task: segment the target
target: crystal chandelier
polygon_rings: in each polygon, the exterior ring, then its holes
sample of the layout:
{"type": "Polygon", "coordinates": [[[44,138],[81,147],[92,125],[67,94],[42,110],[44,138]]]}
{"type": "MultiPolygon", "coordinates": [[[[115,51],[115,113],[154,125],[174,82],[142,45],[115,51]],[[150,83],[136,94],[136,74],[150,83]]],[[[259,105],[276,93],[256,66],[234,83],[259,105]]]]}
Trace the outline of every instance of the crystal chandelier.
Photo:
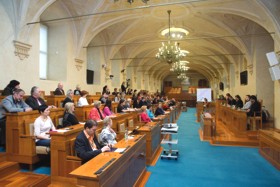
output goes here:
{"type": "Polygon", "coordinates": [[[159,52],[156,54],[156,58],[160,61],[163,62],[167,62],[169,64],[173,64],[171,63],[176,62],[178,61],[182,58],[183,54],[180,51],[180,49],[178,44],[176,41],[173,45],[172,42],[170,40],[170,16],[171,10],[168,10],[169,20],[169,32],[168,41],[165,45],[163,41],[162,44],[163,45],[159,48],[159,52]]]}
{"type": "Polygon", "coordinates": [[[179,74],[178,74],[177,78],[183,80],[188,78],[186,75],[186,73],[181,73],[179,74]]]}
{"type": "Polygon", "coordinates": [[[178,61],[174,63],[173,63],[170,70],[172,72],[182,73],[187,71],[189,68],[187,65],[187,63],[190,63],[187,61],[178,61]]]}

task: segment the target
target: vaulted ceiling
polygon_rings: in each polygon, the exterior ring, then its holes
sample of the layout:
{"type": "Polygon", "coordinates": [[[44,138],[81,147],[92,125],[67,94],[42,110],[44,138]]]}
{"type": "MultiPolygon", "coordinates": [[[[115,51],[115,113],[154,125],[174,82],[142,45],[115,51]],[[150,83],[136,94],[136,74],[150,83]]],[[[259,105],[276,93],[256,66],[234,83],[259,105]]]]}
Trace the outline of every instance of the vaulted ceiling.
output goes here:
{"type": "MultiPolygon", "coordinates": [[[[181,49],[191,52],[183,59],[189,61],[190,73],[200,74],[210,80],[216,77],[222,77],[229,73],[229,66],[240,62],[244,59],[250,58],[251,40],[252,37],[268,36],[272,35],[264,27],[269,16],[265,10],[270,4],[263,1],[239,0],[179,0],[175,1],[167,0],[150,0],[146,5],[140,0],[136,0],[131,4],[124,0],[57,0],[48,6],[40,16],[40,20],[47,24],[54,22],[65,23],[70,24],[73,28],[73,36],[75,39],[78,51],[84,48],[104,47],[106,51],[106,58],[109,63],[113,63],[117,60],[121,60],[126,67],[130,67],[137,71],[143,71],[161,79],[170,75],[170,66],[166,63],[159,62],[155,57],[161,42],[167,40],[160,35],[161,30],[168,28],[168,17],[167,10],[171,10],[171,26],[180,27],[189,31],[189,35],[185,38],[179,41],[181,49]]],[[[280,14],[274,9],[275,15],[280,14]]]]}

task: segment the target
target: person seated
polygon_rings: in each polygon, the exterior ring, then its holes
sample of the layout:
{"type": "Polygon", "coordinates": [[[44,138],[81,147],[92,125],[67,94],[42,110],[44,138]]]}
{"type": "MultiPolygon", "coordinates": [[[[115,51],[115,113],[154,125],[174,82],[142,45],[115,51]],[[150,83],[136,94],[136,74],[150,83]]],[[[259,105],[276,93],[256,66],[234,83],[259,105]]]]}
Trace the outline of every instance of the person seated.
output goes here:
{"type": "Polygon", "coordinates": [[[119,93],[117,94],[116,94],[114,98],[114,102],[119,102],[121,98],[121,94],[119,93]]]}
{"type": "Polygon", "coordinates": [[[112,121],[109,116],[106,116],[103,121],[104,126],[99,138],[100,139],[100,143],[104,145],[108,145],[109,147],[113,146],[118,142],[114,139],[116,139],[116,134],[114,130],[112,128],[112,121]]]}
{"type": "Polygon", "coordinates": [[[255,112],[259,117],[260,113],[259,113],[261,110],[260,103],[258,101],[256,96],[252,95],[250,99],[252,104],[251,105],[249,109],[247,109],[247,116],[251,117],[254,116],[255,112]]]}
{"type": "Polygon", "coordinates": [[[147,108],[147,113],[148,117],[152,120],[155,119],[155,116],[152,111],[152,105],[148,105],[147,108]]]}
{"type": "Polygon", "coordinates": [[[89,114],[89,119],[95,120],[98,121],[103,120],[105,117],[102,111],[101,109],[100,111],[100,107],[101,103],[100,101],[94,101],[94,106],[91,110],[89,114]]]}
{"type": "Polygon", "coordinates": [[[118,93],[117,88],[114,88],[114,92],[113,90],[112,95],[116,96],[119,92],[118,93]]]}
{"type": "Polygon", "coordinates": [[[240,109],[244,110],[248,110],[250,108],[251,104],[251,99],[250,101],[251,97],[250,95],[246,95],[245,100],[245,105],[240,109]]]}
{"type": "Polygon", "coordinates": [[[102,104],[105,104],[107,99],[108,99],[108,96],[105,91],[100,98],[99,101],[101,101],[102,104]]]}
{"type": "Polygon", "coordinates": [[[58,85],[56,89],[53,94],[56,95],[65,95],[65,93],[63,89],[63,84],[62,83],[58,83],[58,85]]]}
{"type": "Polygon", "coordinates": [[[165,111],[171,108],[169,106],[168,103],[168,101],[167,103],[166,101],[162,103],[162,109],[165,111]]]}
{"type": "Polygon", "coordinates": [[[84,90],[82,91],[81,92],[81,96],[78,101],[77,106],[85,106],[89,105],[89,104],[86,97],[87,97],[88,93],[88,92],[84,90]]]}
{"type": "Polygon", "coordinates": [[[110,95],[110,91],[107,85],[106,84],[103,88],[102,93],[102,95],[106,93],[108,95],[110,95]]]}
{"type": "Polygon", "coordinates": [[[209,103],[207,98],[204,98],[203,107],[205,109],[209,107],[209,103]]]}
{"type": "Polygon", "coordinates": [[[128,95],[132,95],[133,89],[128,89],[127,94],[128,95]]]}
{"type": "Polygon", "coordinates": [[[49,134],[47,134],[51,131],[55,131],[56,129],[49,115],[50,113],[50,108],[52,107],[45,105],[41,105],[38,110],[40,114],[40,116],[35,120],[34,125],[34,135],[36,138],[36,146],[50,146],[50,142],[51,138],[49,134]]]}
{"type": "MultiPolygon", "coordinates": [[[[39,88],[37,86],[33,86],[31,89],[31,96],[30,96],[25,100],[26,104],[27,104],[34,110],[38,110],[39,106],[43,105],[47,105],[46,103],[40,96],[41,93],[39,88]]],[[[56,108],[56,107],[52,105],[52,108],[56,108]]]]}
{"type": "Polygon", "coordinates": [[[175,98],[172,98],[169,102],[169,106],[175,106],[176,105],[176,101],[175,98]]]}
{"type": "Polygon", "coordinates": [[[137,95],[137,97],[133,102],[133,107],[136,108],[140,108],[140,105],[139,105],[141,98],[140,94],[138,97],[137,95]]]}
{"type": "Polygon", "coordinates": [[[238,95],[236,95],[235,98],[236,103],[235,104],[235,108],[239,109],[243,108],[243,102],[240,96],[238,95]]]}
{"type": "Polygon", "coordinates": [[[16,112],[25,112],[32,111],[32,108],[26,104],[23,100],[23,97],[25,93],[22,89],[14,89],[13,94],[8,96],[3,99],[0,105],[0,122],[1,134],[0,140],[1,140],[0,144],[3,145],[7,144],[6,143],[6,113],[9,112],[9,113],[16,112]]]}
{"type": "Polygon", "coordinates": [[[79,84],[75,87],[77,88],[74,90],[74,95],[81,95],[81,88],[79,84]]]}
{"type": "Polygon", "coordinates": [[[164,115],[165,113],[165,112],[162,107],[162,102],[159,102],[158,106],[155,112],[155,115],[156,117],[160,115],[164,115]]]}
{"type": "Polygon", "coordinates": [[[117,107],[117,113],[123,113],[124,107],[124,101],[126,100],[122,99],[119,101],[119,103],[117,107]]]}
{"type": "Polygon", "coordinates": [[[112,104],[111,100],[108,99],[108,101],[107,99],[103,109],[103,113],[105,117],[107,116],[111,116],[115,114],[112,112],[112,109],[111,102],[112,104]]]}
{"type": "Polygon", "coordinates": [[[74,92],[71,90],[73,89],[69,89],[67,92],[66,97],[63,102],[62,105],[63,109],[65,106],[65,104],[69,102],[74,103],[73,96],[74,96],[74,92]]]}
{"type": "Polygon", "coordinates": [[[3,96],[7,96],[12,95],[14,90],[17,89],[21,88],[20,87],[20,82],[16,80],[11,80],[9,84],[5,87],[2,93],[3,96]]]}
{"type": "Polygon", "coordinates": [[[106,151],[110,151],[110,147],[108,146],[103,146],[99,143],[96,135],[95,132],[98,126],[98,124],[96,121],[92,120],[88,120],[85,124],[84,126],[84,130],[77,135],[75,142],[75,150],[77,154],[78,157],[82,159],[82,164],[83,164],[87,162],[99,154],[106,151]]]}
{"type": "Polygon", "coordinates": [[[148,106],[144,105],[141,107],[141,111],[142,113],[140,115],[141,121],[146,123],[151,122],[151,120],[148,115],[147,112],[147,107],[148,106]]]}
{"type": "Polygon", "coordinates": [[[129,109],[131,106],[131,99],[129,97],[126,101],[125,99],[124,108],[125,109],[129,109]]]}
{"type": "Polygon", "coordinates": [[[143,105],[147,106],[147,104],[146,97],[142,97],[139,103],[139,107],[140,109],[143,105]]]}
{"type": "Polygon", "coordinates": [[[79,122],[74,113],[75,108],[74,103],[69,102],[65,104],[65,111],[63,117],[63,121],[62,128],[65,127],[71,126],[74,125],[79,124],[79,122]]]}

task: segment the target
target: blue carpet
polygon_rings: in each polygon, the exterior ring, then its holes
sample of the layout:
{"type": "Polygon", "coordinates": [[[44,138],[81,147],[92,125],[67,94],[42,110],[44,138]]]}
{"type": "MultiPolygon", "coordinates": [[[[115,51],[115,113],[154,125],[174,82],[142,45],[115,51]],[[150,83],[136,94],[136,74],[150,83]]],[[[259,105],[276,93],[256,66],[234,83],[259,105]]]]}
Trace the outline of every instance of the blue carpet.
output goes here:
{"type": "Polygon", "coordinates": [[[197,109],[189,107],[188,112],[182,112],[178,121],[179,129],[177,137],[179,141],[177,146],[173,147],[179,150],[179,156],[178,160],[159,159],[157,163],[154,167],[151,166],[146,169],[152,173],[145,187],[154,187],[158,186],[162,187],[166,186],[170,187],[171,186],[210,187],[214,186],[217,187],[237,187],[247,186],[262,187],[266,186],[273,187],[280,187],[280,172],[259,154],[257,148],[211,146],[208,142],[201,142],[198,135],[199,123],[194,122],[196,121],[195,113],[197,109]]]}

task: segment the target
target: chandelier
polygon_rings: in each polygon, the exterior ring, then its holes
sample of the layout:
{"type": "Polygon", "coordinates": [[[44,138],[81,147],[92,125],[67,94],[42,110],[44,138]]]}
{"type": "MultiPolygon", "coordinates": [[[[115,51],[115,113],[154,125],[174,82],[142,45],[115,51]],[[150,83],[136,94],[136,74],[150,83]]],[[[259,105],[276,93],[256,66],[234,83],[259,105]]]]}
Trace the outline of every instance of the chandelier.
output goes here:
{"type": "Polygon", "coordinates": [[[176,62],[178,61],[182,58],[183,54],[183,53],[180,52],[179,44],[176,42],[173,44],[170,40],[171,36],[170,35],[170,16],[171,10],[168,10],[169,20],[169,29],[168,42],[164,44],[164,42],[162,42],[162,46],[159,48],[159,52],[156,54],[156,58],[160,61],[163,62],[167,62],[169,64],[173,64],[171,63],[176,62]]]}
{"type": "Polygon", "coordinates": [[[178,74],[177,78],[183,80],[184,80],[188,78],[186,74],[187,73],[182,73],[178,74]]]}
{"type": "Polygon", "coordinates": [[[181,73],[186,72],[189,68],[187,65],[187,63],[190,63],[187,61],[178,61],[174,63],[173,63],[170,70],[172,72],[176,72],[180,74],[181,73]]]}

